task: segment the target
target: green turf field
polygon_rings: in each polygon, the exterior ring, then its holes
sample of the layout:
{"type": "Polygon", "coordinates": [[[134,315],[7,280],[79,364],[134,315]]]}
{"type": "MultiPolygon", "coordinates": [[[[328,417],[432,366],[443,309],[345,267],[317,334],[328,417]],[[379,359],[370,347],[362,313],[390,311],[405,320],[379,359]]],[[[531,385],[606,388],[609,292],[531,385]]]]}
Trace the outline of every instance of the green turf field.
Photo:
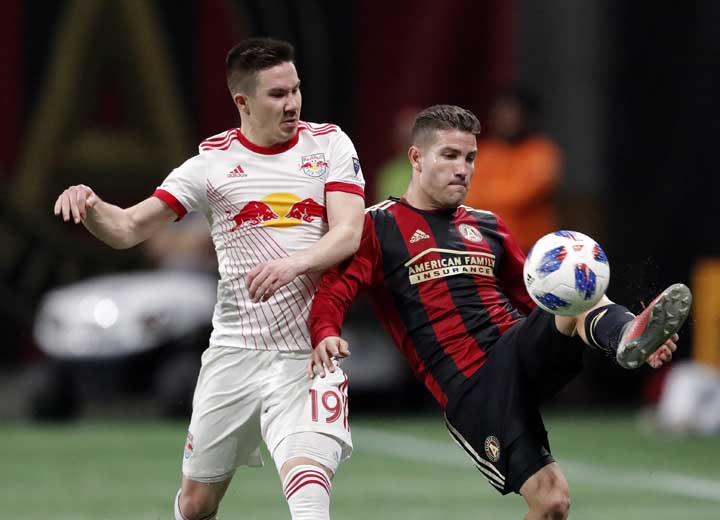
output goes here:
{"type": "MultiPolygon", "coordinates": [[[[119,422],[82,422],[67,426],[0,425],[0,517],[28,520],[172,519],[171,502],[178,487],[180,456],[185,436],[185,423],[119,422]]],[[[643,431],[630,414],[554,414],[547,417],[554,454],[566,471],[573,497],[571,518],[586,520],[598,519],[667,520],[720,519],[720,439],[678,439],[657,436],[643,431]]],[[[520,519],[526,510],[523,499],[517,496],[502,497],[489,486],[449,438],[439,418],[354,418],[353,431],[356,448],[352,460],[342,467],[334,482],[333,518],[337,520],[370,519],[520,519]]],[[[259,470],[239,469],[221,510],[221,519],[289,519],[272,463],[259,470]]]]}

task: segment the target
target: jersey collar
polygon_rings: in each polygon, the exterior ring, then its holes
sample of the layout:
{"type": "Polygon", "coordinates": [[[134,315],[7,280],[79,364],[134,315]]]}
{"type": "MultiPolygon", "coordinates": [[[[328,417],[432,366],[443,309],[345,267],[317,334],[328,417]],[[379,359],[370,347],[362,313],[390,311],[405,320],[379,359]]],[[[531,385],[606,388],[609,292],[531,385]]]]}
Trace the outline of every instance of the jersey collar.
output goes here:
{"type": "Polygon", "coordinates": [[[398,202],[418,212],[422,213],[426,213],[436,215],[441,215],[450,216],[454,214],[459,208],[447,209],[443,209],[427,210],[418,208],[410,204],[404,197],[402,198],[392,197],[391,195],[390,199],[394,201],[398,202]]]}
{"type": "Polygon", "coordinates": [[[259,154],[270,155],[278,154],[286,151],[294,147],[299,142],[299,129],[296,133],[289,141],[270,147],[268,147],[257,145],[248,140],[243,134],[240,128],[236,128],[236,133],[237,137],[241,144],[251,151],[259,154]]]}

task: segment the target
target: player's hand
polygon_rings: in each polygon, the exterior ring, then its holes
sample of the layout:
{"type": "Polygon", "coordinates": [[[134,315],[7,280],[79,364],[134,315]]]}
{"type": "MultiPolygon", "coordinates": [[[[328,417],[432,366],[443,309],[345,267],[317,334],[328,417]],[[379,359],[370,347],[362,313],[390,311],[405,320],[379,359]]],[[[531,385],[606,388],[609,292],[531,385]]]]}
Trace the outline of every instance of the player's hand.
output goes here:
{"type": "Polygon", "coordinates": [[[669,339],[647,359],[647,364],[656,369],[671,361],[673,353],[678,349],[676,343],[679,339],[678,334],[675,334],[669,339]]]}
{"type": "Polygon", "coordinates": [[[323,339],[315,348],[309,361],[307,370],[308,375],[311,379],[315,377],[315,367],[317,367],[317,371],[322,379],[326,376],[326,368],[333,374],[335,370],[335,365],[332,359],[340,359],[350,356],[349,343],[343,339],[337,336],[330,336],[323,339]]]}
{"type": "Polygon", "coordinates": [[[76,225],[86,218],[88,210],[94,207],[98,203],[99,199],[92,189],[84,185],[76,185],[68,188],[58,197],[54,206],[54,214],[57,216],[62,215],[63,220],[66,222],[72,218],[76,225]]]}
{"type": "Polygon", "coordinates": [[[260,264],[252,269],[248,275],[246,282],[251,300],[255,303],[262,301],[266,301],[280,288],[292,281],[302,272],[297,262],[291,257],[285,257],[260,264]]]}

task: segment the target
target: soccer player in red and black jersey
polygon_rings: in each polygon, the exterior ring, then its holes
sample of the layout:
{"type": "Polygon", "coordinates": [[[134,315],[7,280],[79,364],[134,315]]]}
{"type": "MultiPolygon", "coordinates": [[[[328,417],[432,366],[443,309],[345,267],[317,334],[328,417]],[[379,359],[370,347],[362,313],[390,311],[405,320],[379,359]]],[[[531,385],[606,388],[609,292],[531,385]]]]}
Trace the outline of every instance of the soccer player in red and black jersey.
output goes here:
{"type": "Polygon", "coordinates": [[[308,370],[310,378],[334,370],[333,359],[349,355],[348,344],[340,336],[344,313],[360,288],[369,288],[380,320],[416,374],[444,409],[447,426],[453,438],[463,447],[489,482],[502,493],[517,492],[525,498],[530,509],[526,518],[567,518],[570,503],[567,481],[552,457],[539,406],[558,391],[582,368],[582,343],[572,337],[578,335],[588,345],[613,356],[621,366],[632,369],[646,362],[656,369],[670,360],[676,348],[677,334],[689,312],[691,297],[688,287],[678,283],[665,290],[637,317],[605,296],[594,308],[576,317],[555,316],[535,307],[526,292],[522,276],[524,256],[499,215],[462,206],[472,174],[479,123],[473,113],[456,106],[441,105],[428,108],[416,117],[408,156],[413,172],[405,197],[384,202],[367,209],[361,246],[354,257],[326,273],[314,301],[310,322],[314,351],[308,370]]]}

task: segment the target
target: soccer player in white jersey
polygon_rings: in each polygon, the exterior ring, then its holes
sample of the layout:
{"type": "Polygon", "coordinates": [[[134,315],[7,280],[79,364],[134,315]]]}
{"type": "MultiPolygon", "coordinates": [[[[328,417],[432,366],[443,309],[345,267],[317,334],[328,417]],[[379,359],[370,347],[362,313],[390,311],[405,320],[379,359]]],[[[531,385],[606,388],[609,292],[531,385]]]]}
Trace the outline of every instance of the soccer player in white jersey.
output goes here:
{"type": "Polygon", "coordinates": [[[242,125],[202,141],[198,154],[173,171],[151,197],[125,210],[106,202],[85,185],[70,186],[58,198],[53,211],[64,219],[83,224],[93,235],[114,248],[131,248],[191,210],[207,217],[218,258],[220,278],[209,348],[204,352],[183,459],[181,488],[175,499],[176,520],[213,519],[237,466],[261,466],[260,441],[264,441],[277,467],[293,519],[329,519],[330,482],[340,462],[350,455],[352,444],[347,419],[347,378],[340,368],[331,378],[308,380],[303,371],[312,351],[306,320],[321,272],[355,253],[362,233],[364,180],[352,141],[335,125],[300,122],[301,92],[291,44],[271,39],[249,39],[235,46],[226,57],[227,82],[242,125]]]}

